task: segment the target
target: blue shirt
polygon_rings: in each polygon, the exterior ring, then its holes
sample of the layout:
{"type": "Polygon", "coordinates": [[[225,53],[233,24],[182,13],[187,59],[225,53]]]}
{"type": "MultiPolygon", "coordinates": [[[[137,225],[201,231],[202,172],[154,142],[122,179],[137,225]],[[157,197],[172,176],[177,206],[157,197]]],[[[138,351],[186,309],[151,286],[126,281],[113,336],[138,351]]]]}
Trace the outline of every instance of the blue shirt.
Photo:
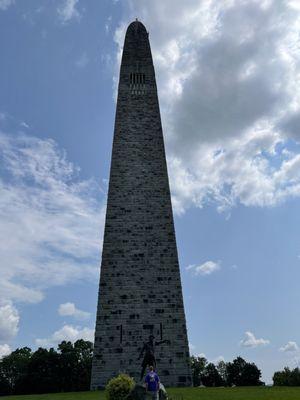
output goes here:
{"type": "Polygon", "coordinates": [[[159,378],[157,374],[153,371],[152,371],[148,373],[145,378],[145,382],[147,383],[147,387],[148,391],[157,391],[158,389],[159,378]]]}

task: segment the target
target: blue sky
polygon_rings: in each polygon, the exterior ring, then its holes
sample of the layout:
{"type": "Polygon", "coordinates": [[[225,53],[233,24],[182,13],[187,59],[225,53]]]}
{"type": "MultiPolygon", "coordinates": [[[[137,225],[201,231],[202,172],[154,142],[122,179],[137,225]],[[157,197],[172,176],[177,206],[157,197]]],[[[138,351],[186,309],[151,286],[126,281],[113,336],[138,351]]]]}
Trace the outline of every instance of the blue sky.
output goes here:
{"type": "Polygon", "coordinates": [[[257,363],[263,372],[263,379],[270,383],[273,372],[287,365],[294,367],[300,364],[299,282],[300,278],[300,146],[299,38],[300,8],[296,1],[226,1],[217,3],[203,0],[127,1],[66,0],[40,1],[0,0],[0,264],[0,356],[19,346],[51,346],[64,339],[75,340],[81,337],[92,339],[93,335],[113,129],[119,64],[126,26],[136,17],[142,20],[149,31],[157,78],[166,147],[190,345],[192,354],[204,354],[209,360],[230,359],[238,355],[257,363]]]}

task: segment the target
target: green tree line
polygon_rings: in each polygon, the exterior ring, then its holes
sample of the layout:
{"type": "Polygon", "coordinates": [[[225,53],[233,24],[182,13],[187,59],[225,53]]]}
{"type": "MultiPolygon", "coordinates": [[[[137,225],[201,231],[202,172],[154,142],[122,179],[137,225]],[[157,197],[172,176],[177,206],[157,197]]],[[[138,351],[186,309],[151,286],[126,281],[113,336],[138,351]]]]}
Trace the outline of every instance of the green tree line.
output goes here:
{"type": "Polygon", "coordinates": [[[210,387],[227,386],[257,386],[265,384],[260,380],[261,376],[261,372],[255,364],[245,361],[242,357],[238,357],[231,362],[220,361],[217,365],[208,362],[205,357],[196,357],[192,356],[191,359],[192,377],[194,386],[201,386],[201,385],[210,387]]]}
{"type": "Polygon", "coordinates": [[[53,348],[48,349],[40,348],[34,352],[28,347],[17,349],[7,356],[3,357],[0,361],[0,395],[21,394],[47,393],[89,390],[90,382],[93,344],[89,341],[79,340],[74,343],[64,341],[59,344],[57,350],[53,348]]]}
{"type": "Polygon", "coordinates": [[[273,382],[275,386],[300,386],[300,370],[298,367],[292,370],[287,367],[285,367],[283,371],[278,371],[274,373],[273,378],[273,382]]]}
{"type": "MultiPolygon", "coordinates": [[[[37,348],[36,352],[27,347],[19,348],[0,360],[0,395],[46,393],[78,391],[84,391],[89,390],[90,384],[93,344],[89,341],[79,340],[74,343],[63,341],[54,349],[37,348]]],[[[261,372],[255,364],[246,361],[239,356],[231,362],[220,361],[216,365],[208,361],[203,357],[197,357],[191,356],[191,363],[193,386],[255,386],[262,385],[261,379],[261,372]]],[[[300,368],[291,369],[285,367],[284,370],[276,372],[273,377],[274,385],[279,386],[300,386],[300,368]]]]}

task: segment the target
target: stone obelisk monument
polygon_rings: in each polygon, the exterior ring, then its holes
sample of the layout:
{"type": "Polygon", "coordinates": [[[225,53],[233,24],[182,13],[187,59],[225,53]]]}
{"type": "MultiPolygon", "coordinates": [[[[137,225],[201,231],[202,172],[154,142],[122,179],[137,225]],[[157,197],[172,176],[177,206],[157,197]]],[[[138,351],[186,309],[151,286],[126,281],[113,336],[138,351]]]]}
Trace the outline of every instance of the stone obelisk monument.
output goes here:
{"type": "Polygon", "coordinates": [[[110,378],[121,372],[128,373],[139,381],[143,364],[156,363],[156,368],[162,382],[167,386],[191,386],[188,342],[171,202],[161,122],[154,69],[148,35],[144,25],[138,20],[129,25],[126,34],[121,65],[108,196],[102,259],[92,372],[91,388],[96,389],[104,386],[110,378]]]}

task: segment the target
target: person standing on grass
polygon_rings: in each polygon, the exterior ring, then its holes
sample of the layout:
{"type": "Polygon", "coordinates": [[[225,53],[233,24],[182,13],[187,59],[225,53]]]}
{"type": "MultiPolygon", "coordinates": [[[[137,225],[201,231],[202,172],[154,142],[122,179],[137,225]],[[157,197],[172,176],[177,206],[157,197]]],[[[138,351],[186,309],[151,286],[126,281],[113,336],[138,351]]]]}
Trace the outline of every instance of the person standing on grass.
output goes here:
{"type": "Polygon", "coordinates": [[[145,378],[146,390],[148,392],[151,394],[151,399],[154,400],[158,400],[159,396],[158,397],[159,391],[159,384],[160,382],[159,377],[155,371],[154,370],[153,366],[149,366],[149,371],[146,376],[145,378]]]}

